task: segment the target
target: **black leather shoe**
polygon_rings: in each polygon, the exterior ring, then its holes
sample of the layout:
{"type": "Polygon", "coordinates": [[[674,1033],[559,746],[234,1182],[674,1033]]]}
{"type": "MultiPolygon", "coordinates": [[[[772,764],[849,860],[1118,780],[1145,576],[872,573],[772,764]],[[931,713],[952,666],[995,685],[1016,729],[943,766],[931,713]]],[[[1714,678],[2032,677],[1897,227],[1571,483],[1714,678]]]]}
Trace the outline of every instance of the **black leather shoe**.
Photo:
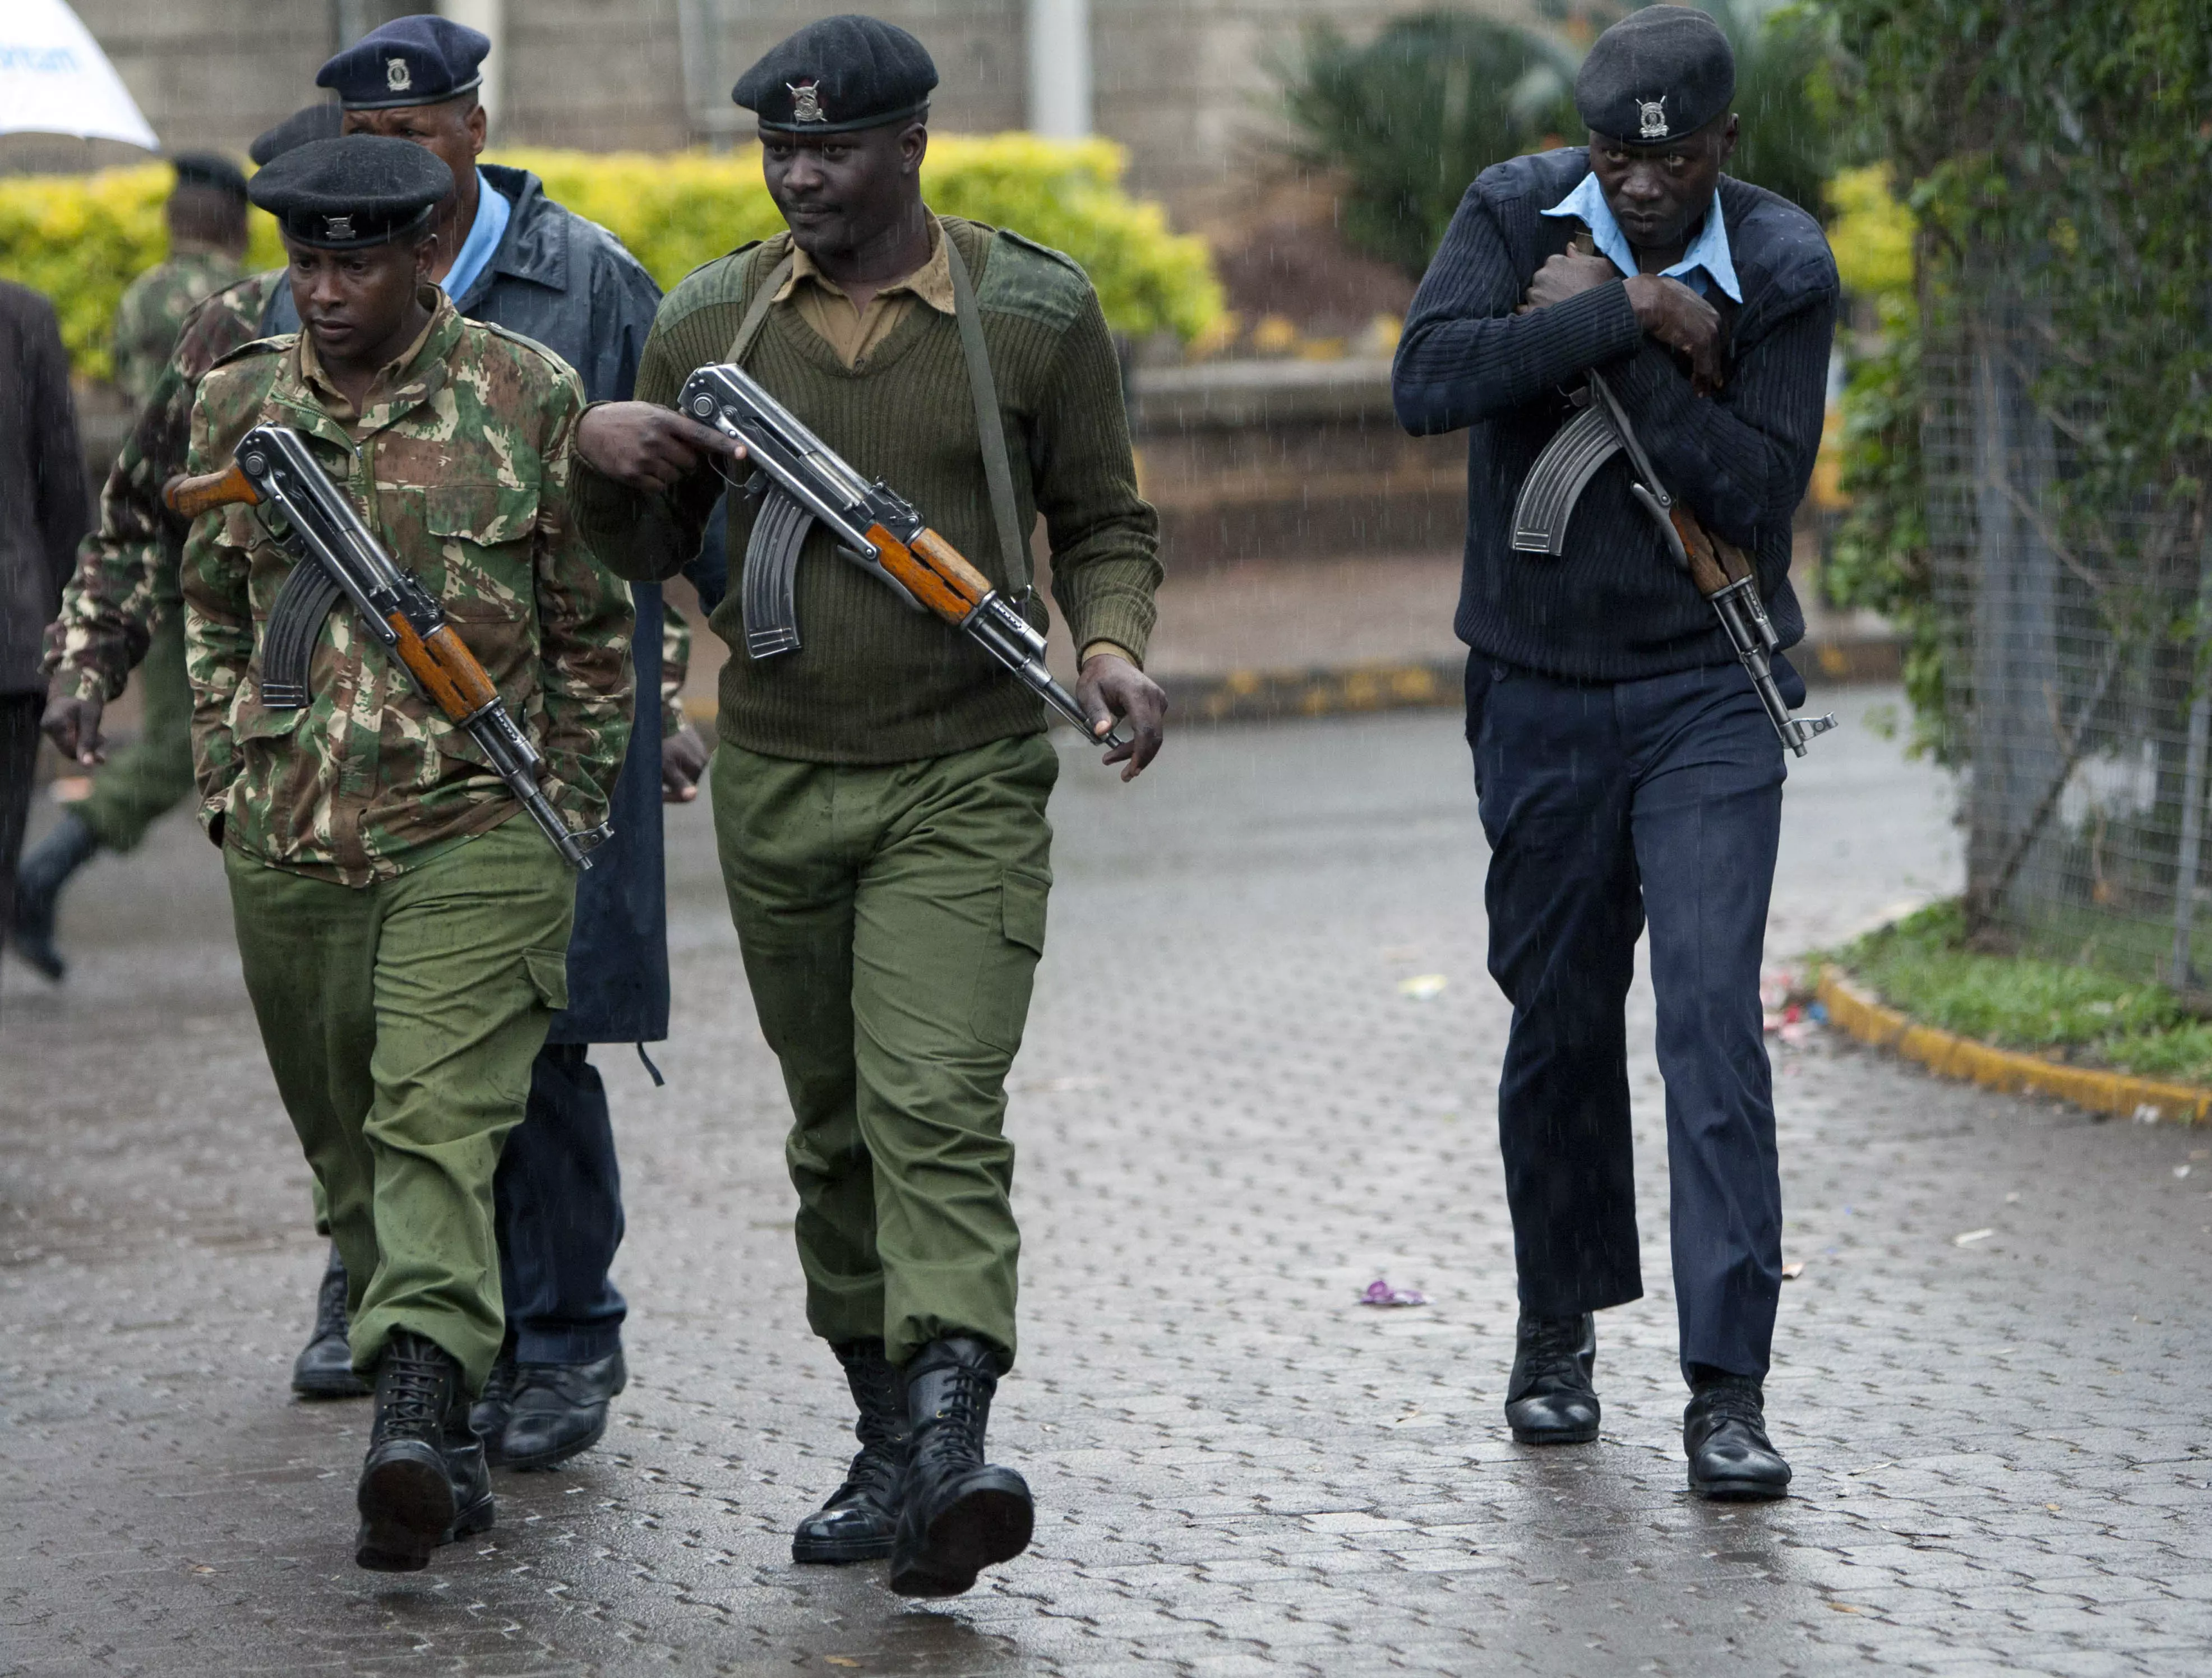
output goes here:
{"type": "Polygon", "coordinates": [[[793,1535],[793,1555],[794,1562],[836,1565],[882,1559],[891,1554],[909,1436],[901,1371],[887,1361],[882,1341],[870,1339],[833,1348],[843,1367],[860,1414],[854,1431],[862,1448],[851,1461],[845,1480],[821,1508],[801,1521],[793,1535]]]}
{"type": "Polygon", "coordinates": [[[348,1274],[335,1242],[330,1247],[326,1268],[319,1292],[316,1316],[311,1338],[295,1359],[291,1377],[291,1390],[302,1398],[316,1400],[366,1396],[372,1389],[354,1370],[349,1339],[348,1274]]]}
{"type": "Polygon", "coordinates": [[[1750,1377],[1727,1376],[1699,1381],[1684,1413],[1684,1440],[1690,1488],[1702,1497],[1717,1500],[1772,1500],[1785,1497],[1792,1474],[1790,1466],[1772,1445],[1764,1426],[1762,1385],[1750,1377]]]}
{"type": "Polygon", "coordinates": [[[515,1365],[514,1392],[499,1449],[500,1462],[509,1469],[546,1469],[597,1444],[605,1431],[609,1403],[625,1389],[628,1371],[620,1350],[586,1364],[520,1363],[515,1365]]]}
{"type": "Polygon", "coordinates": [[[1514,1439],[1524,1444],[1540,1445],[1586,1443],[1597,1438],[1601,1408],[1594,1389],[1595,1315],[1546,1318],[1523,1314],[1516,1328],[1516,1352],[1504,1409],[1514,1439]]]}
{"type": "Polygon", "coordinates": [[[995,1357],[990,1347],[976,1339],[957,1335],[930,1342],[904,1368],[910,1439],[888,1583],[897,1595],[921,1597],[953,1596],[970,1590],[981,1568],[1010,1559],[1028,1547],[1033,1528],[1034,1500],[1022,1475],[1009,1468],[986,1463],[982,1454],[990,1405],[996,1387],[995,1357]]]}
{"type": "Polygon", "coordinates": [[[502,1443],[516,1389],[517,1366],[512,1345],[504,1346],[495,1359],[484,1385],[470,1410],[470,1426],[483,1444],[489,1466],[503,1466],[502,1443]]]}
{"type": "Polygon", "coordinates": [[[18,866],[9,936],[17,955],[49,981],[58,983],[65,977],[66,964],[54,942],[58,895],[70,876],[98,851],[100,843],[86,824],[73,812],[65,814],[48,835],[21,857],[18,866]]]}
{"type": "Polygon", "coordinates": [[[356,1565],[367,1570],[391,1572],[421,1571],[435,1547],[490,1529],[495,1516],[484,1451],[468,1424],[469,1402],[459,1362],[427,1338],[403,1330],[392,1333],[377,1369],[375,1424],[356,1495],[362,1522],[356,1541],[356,1565]]]}

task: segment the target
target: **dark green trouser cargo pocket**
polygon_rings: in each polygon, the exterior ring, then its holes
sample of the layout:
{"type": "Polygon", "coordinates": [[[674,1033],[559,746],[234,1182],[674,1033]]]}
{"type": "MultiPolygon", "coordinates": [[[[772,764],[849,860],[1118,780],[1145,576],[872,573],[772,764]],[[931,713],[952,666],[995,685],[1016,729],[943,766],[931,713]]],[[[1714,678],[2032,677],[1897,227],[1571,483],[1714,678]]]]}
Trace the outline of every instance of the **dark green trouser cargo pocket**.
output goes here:
{"type": "Polygon", "coordinates": [[[979,968],[970,1027],[982,1043],[1011,1054],[1018,1050],[1030,1001],[1036,964],[1043,952],[1050,878],[1046,874],[1009,867],[1003,873],[1000,891],[1000,946],[979,968]]]}

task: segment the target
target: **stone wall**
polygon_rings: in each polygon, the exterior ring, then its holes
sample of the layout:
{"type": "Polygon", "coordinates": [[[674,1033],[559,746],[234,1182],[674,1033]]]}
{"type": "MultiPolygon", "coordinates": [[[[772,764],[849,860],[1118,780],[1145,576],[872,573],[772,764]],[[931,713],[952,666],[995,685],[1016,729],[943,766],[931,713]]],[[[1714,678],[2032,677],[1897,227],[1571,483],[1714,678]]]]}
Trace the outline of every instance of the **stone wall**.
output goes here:
{"type": "MultiPolygon", "coordinates": [[[[726,96],[736,75],[777,39],[832,8],[817,0],[505,0],[498,137],[510,143],[665,150],[748,132],[726,96]]],[[[1419,0],[1091,0],[1098,130],[1130,148],[1135,187],[1182,205],[1219,185],[1270,120],[1266,109],[1270,57],[1292,48],[1303,23],[1327,19],[1356,34],[1419,5],[1419,0]]],[[[314,72],[345,31],[422,8],[387,0],[297,0],[273,8],[257,0],[78,0],[77,9],[167,143],[242,148],[256,134],[310,98],[314,72]]],[[[934,116],[948,131],[985,131],[1022,127],[1026,119],[1024,0],[874,0],[875,13],[912,30],[929,46],[944,76],[934,116]]],[[[1460,0],[1477,10],[1518,15],[1526,0],[1460,0]]]]}

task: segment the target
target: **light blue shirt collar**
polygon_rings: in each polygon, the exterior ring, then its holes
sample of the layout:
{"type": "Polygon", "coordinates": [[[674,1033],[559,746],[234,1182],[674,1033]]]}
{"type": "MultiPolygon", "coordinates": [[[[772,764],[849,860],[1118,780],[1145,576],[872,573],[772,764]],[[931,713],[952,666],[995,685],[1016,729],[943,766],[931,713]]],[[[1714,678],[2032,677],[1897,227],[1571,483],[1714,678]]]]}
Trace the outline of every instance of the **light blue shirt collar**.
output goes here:
{"type": "Polygon", "coordinates": [[[511,218],[512,206],[507,199],[477,171],[478,208],[467,236],[441,285],[448,296],[458,305],[485,270],[498,246],[511,218]]]}
{"type": "MultiPolygon", "coordinates": [[[[1662,277],[1679,277],[1704,295],[1708,279],[1734,301],[1741,305],[1742,298],[1729,241],[1719,195],[1717,191],[1700,229],[1679,261],[1662,271],[1662,277]]],[[[1597,177],[1593,172],[1558,204],[1540,213],[1550,217],[1577,217],[1590,228],[1598,248],[1627,277],[1640,272],[1629,242],[1606,202],[1597,177]]]]}

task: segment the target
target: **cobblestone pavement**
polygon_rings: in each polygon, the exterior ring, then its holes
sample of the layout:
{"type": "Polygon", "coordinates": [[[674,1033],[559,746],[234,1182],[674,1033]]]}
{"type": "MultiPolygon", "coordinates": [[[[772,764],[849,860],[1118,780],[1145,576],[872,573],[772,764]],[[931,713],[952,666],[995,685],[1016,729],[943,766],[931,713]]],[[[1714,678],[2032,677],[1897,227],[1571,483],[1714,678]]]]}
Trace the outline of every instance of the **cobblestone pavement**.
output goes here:
{"type": "MultiPolygon", "coordinates": [[[[319,1265],[299,1164],[240,994],[215,860],[180,824],[90,875],[65,927],[81,967],[58,994],[9,972],[0,1075],[0,1673],[2198,1673],[2212,1666],[2212,1456],[2205,1444],[2212,1170],[2197,1135],[1990,1097],[1825,1041],[1778,1052],[1790,1259],[1770,1414],[1797,1469],[1797,1496],[1775,1507],[1704,1506],[1682,1489],[1656,1073],[1636,1072],[1650,1297],[1601,1322],[1602,1440],[1585,1449],[1517,1449],[1498,1416],[1514,1311],[1491,1102],[1507,1016],[1481,968],[1480,839],[1451,718],[1413,714],[1188,734],[1135,789],[1072,758],[1061,784],[1053,939],[1013,1103],[1027,1256],[1023,1363],[1002,1389],[994,1440],[1040,1494],[1036,1547],[966,1599],[922,1608],[890,1597],[877,1569],[795,1570],[787,1530],[836,1480],[849,1444],[832,1361],[804,1333],[780,1155],[781,1100],[722,916],[702,811],[679,812],[671,838],[679,1017],[657,1093],[624,1051],[605,1051],[628,1165],[631,1384],[604,1448],[562,1473],[501,1477],[497,1529],[399,1580],[350,1566],[350,1500],[368,1409],[293,1404],[283,1389],[319,1265]],[[1430,1307],[1382,1312],[1352,1304],[1377,1274],[1429,1292],[1430,1307]],[[1447,988],[1416,1000],[1399,983],[1429,974],[1447,988]]],[[[1860,725],[1854,720],[1793,772],[1776,941],[1802,946],[1957,877],[1942,787],[1860,725]]]]}

